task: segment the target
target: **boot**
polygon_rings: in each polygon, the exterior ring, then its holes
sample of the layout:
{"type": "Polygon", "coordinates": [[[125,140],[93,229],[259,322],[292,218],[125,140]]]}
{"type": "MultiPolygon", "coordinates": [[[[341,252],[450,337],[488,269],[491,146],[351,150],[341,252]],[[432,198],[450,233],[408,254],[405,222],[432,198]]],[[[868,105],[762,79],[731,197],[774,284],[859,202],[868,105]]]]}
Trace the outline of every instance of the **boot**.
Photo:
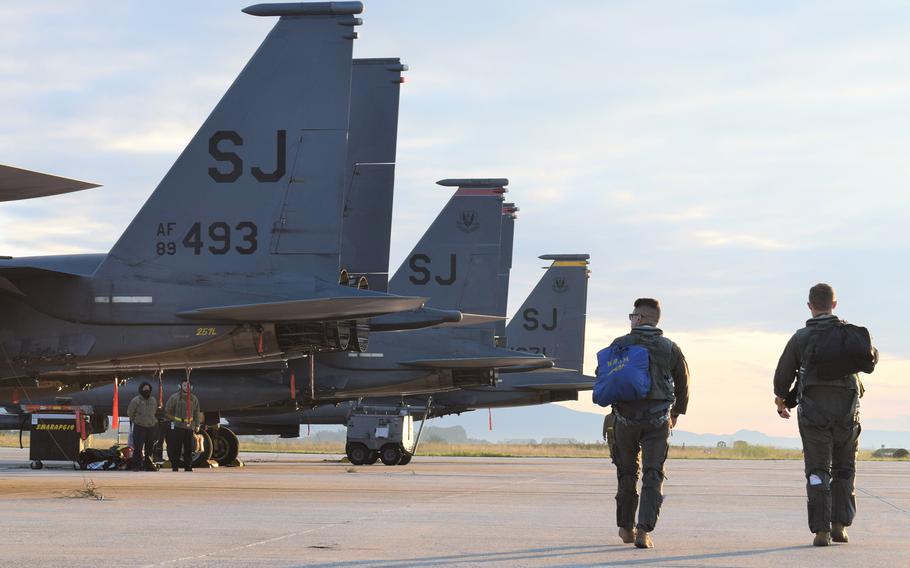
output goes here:
{"type": "Polygon", "coordinates": [[[643,549],[649,548],[653,548],[654,545],[649,533],[641,529],[636,529],[635,538],[635,547],[643,549]]]}
{"type": "Polygon", "coordinates": [[[820,531],[815,533],[815,536],[813,542],[813,546],[828,546],[831,542],[831,533],[827,531],[820,531]]]}
{"type": "Polygon", "coordinates": [[[635,535],[633,529],[630,528],[620,527],[618,533],[623,543],[629,544],[635,542],[635,535]]]}
{"type": "Polygon", "coordinates": [[[848,543],[849,539],[846,529],[846,526],[840,523],[832,523],[832,528],[831,537],[834,542],[843,543],[848,543]]]}

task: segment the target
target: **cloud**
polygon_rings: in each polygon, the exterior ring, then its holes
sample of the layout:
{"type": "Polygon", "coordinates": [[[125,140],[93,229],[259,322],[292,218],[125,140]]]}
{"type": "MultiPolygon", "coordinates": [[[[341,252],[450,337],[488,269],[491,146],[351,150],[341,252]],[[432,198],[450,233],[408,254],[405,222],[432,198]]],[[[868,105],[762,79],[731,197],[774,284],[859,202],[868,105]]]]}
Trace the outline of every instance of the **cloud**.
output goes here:
{"type": "Polygon", "coordinates": [[[706,230],[694,231],[694,235],[701,245],[712,247],[719,247],[734,246],[746,248],[769,250],[779,250],[792,247],[769,238],[740,234],[728,234],[718,231],[706,230]]]}
{"type": "Polygon", "coordinates": [[[105,149],[116,151],[143,153],[161,153],[176,154],[183,150],[197,130],[185,123],[173,122],[163,122],[155,125],[153,130],[126,136],[101,136],[102,144],[105,149]]]}

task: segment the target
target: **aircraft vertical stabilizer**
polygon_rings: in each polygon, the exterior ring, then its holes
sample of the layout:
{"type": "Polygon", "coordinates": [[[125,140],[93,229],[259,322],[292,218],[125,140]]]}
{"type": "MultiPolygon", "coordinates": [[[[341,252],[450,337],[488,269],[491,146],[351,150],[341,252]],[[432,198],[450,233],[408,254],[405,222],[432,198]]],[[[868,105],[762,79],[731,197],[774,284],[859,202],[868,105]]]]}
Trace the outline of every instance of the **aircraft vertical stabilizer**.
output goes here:
{"type": "MultiPolygon", "coordinates": [[[[496,311],[493,315],[507,317],[510,274],[513,262],[513,255],[515,222],[519,208],[513,203],[504,203],[502,209],[502,216],[500,262],[500,270],[497,280],[497,300],[496,311]]],[[[504,319],[494,324],[494,333],[501,341],[505,340],[506,321],[504,319]]]]}
{"type": "Polygon", "coordinates": [[[497,305],[496,283],[500,265],[500,236],[502,221],[502,203],[508,179],[457,179],[437,181],[440,185],[459,188],[390,280],[389,289],[396,294],[429,297],[428,305],[434,308],[456,309],[466,313],[490,315],[494,313],[497,305]]]}
{"type": "Polygon", "coordinates": [[[557,367],[581,371],[583,366],[589,254],[564,254],[560,255],[543,255],[538,258],[552,261],[546,272],[506,327],[507,346],[511,349],[545,355],[554,359],[557,367]]]}
{"type": "Polygon", "coordinates": [[[365,275],[371,290],[384,292],[388,290],[389,254],[391,234],[400,86],[402,82],[401,73],[408,68],[396,59],[354,59],[347,161],[347,173],[341,249],[341,265],[354,280],[365,275]]]}
{"type": "Polygon", "coordinates": [[[337,279],[352,67],[352,45],[362,6],[360,2],[261,4],[243,10],[256,16],[280,16],[278,22],[136,216],[100,268],[97,276],[175,281],[230,281],[252,275],[307,275],[328,280],[337,279]]]}

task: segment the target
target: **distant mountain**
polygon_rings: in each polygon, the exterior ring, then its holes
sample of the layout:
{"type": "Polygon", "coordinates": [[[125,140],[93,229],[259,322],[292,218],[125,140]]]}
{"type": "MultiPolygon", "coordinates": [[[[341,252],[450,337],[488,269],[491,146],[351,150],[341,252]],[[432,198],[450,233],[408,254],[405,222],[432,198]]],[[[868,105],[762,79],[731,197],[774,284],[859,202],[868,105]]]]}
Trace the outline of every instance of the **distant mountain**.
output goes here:
{"type": "MultiPolygon", "coordinates": [[[[496,409],[492,410],[492,430],[489,429],[489,416],[486,410],[467,412],[460,415],[433,419],[429,421],[423,435],[430,436],[453,443],[463,443],[478,440],[493,442],[502,442],[518,440],[541,442],[545,438],[575,439],[579,442],[596,442],[602,439],[603,415],[576,411],[554,404],[547,404],[538,406],[496,409]]],[[[730,446],[736,441],[744,441],[751,445],[761,445],[785,448],[801,448],[799,437],[773,437],[758,431],[742,429],[730,434],[696,433],[674,429],[670,444],[677,445],[715,447],[721,440],[730,446]]],[[[893,448],[910,448],[910,432],[863,430],[860,442],[862,449],[893,448]]],[[[327,427],[332,430],[343,431],[342,427],[327,427]]]]}
{"type": "MultiPolygon", "coordinates": [[[[594,442],[602,439],[603,415],[576,411],[554,404],[547,404],[538,406],[496,409],[492,411],[492,431],[488,427],[488,413],[484,410],[475,411],[431,420],[428,424],[439,427],[463,426],[469,438],[500,442],[512,439],[534,439],[539,442],[545,438],[573,438],[581,442],[594,442]]],[[[730,434],[695,433],[682,430],[675,430],[671,439],[673,445],[702,446],[713,447],[721,440],[729,445],[740,440],[752,445],[763,445],[784,448],[802,448],[799,437],[774,437],[755,430],[741,429],[730,434]]],[[[876,449],[881,447],[910,449],[910,432],[871,430],[863,429],[859,445],[864,449],[876,449]]]]}
{"type": "Polygon", "coordinates": [[[751,445],[772,446],[782,448],[801,448],[801,442],[799,438],[783,437],[772,437],[757,431],[742,429],[732,434],[700,434],[679,430],[675,430],[671,439],[671,443],[676,446],[691,446],[714,447],[722,442],[731,447],[735,441],[743,441],[751,445]]]}
{"type": "MultiPolygon", "coordinates": [[[[729,445],[736,441],[744,441],[751,445],[759,445],[797,449],[801,449],[801,439],[794,437],[772,437],[758,431],[742,429],[732,434],[721,435],[711,434],[699,434],[683,431],[674,431],[671,443],[675,445],[699,446],[714,447],[721,441],[729,445]]],[[[910,448],[910,432],[902,432],[875,430],[863,430],[860,439],[860,445],[861,449],[896,448],[910,448]]]]}
{"type": "Polygon", "coordinates": [[[459,416],[450,416],[430,420],[427,424],[437,427],[463,426],[469,438],[499,442],[518,439],[534,439],[539,442],[544,438],[569,438],[584,442],[594,442],[602,439],[603,416],[591,413],[579,412],[554,404],[548,404],[530,407],[492,409],[492,431],[489,427],[489,416],[486,410],[467,412],[459,416]]]}

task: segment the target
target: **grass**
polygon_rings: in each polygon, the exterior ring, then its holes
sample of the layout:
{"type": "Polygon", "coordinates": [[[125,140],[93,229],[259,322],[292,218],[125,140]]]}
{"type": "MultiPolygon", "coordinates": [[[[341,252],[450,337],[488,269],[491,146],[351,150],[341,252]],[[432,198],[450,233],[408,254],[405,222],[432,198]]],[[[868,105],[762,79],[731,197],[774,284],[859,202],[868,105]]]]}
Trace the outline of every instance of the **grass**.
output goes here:
{"type": "MultiPolygon", "coordinates": [[[[609,458],[609,451],[605,444],[528,445],[484,444],[450,444],[442,442],[430,441],[419,444],[418,455],[453,457],[516,457],[609,458]]],[[[736,447],[718,448],[714,447],[670,446],[669,459],[766,460],[802,460],[801,450],[777,448],[765,446],[737,444],[736,447]]],[[[344,456],[344,442],[316,442],[306,438],[294,439],[275,439],[268,441],[257,439],[241,438],[241,452],[307,453],[344,456]]],[[[90,447],[107,448],[116,442],[116,433],[91,436],[90,447]]],[[[910,461],[910,458],[874,458],[871,450],[860,450],[858,456],[859,461],[910,461]]],[[[0,433],[0,447],[18,447],[18,433],[0,433]]],[[[23,434],[23,444],[28,447],[28,433],[23,434]]]]}
{"type": "MultiPolygon", "coordinates": [[[[478,444],[450,444],[438,442],[422,442],[418,450],[419,455],[451,457],[517,457],[610,458],[606,444],[534,445],[478,444]]],[[[802,460],[802,450],[751,445],[738,447],[716,448],[670,446],[669,459],[767,460],[802,460]]],[[[341,442],[316,442],[302,439],[278,439],[268,442],[241,439],[241,451],[250,452],[305,453],[343,455],[345,445],[341,442]]],[[[874,458],[871,450],[859,450],[858,461],[910,461],[910,459],[874,458]]]]}

